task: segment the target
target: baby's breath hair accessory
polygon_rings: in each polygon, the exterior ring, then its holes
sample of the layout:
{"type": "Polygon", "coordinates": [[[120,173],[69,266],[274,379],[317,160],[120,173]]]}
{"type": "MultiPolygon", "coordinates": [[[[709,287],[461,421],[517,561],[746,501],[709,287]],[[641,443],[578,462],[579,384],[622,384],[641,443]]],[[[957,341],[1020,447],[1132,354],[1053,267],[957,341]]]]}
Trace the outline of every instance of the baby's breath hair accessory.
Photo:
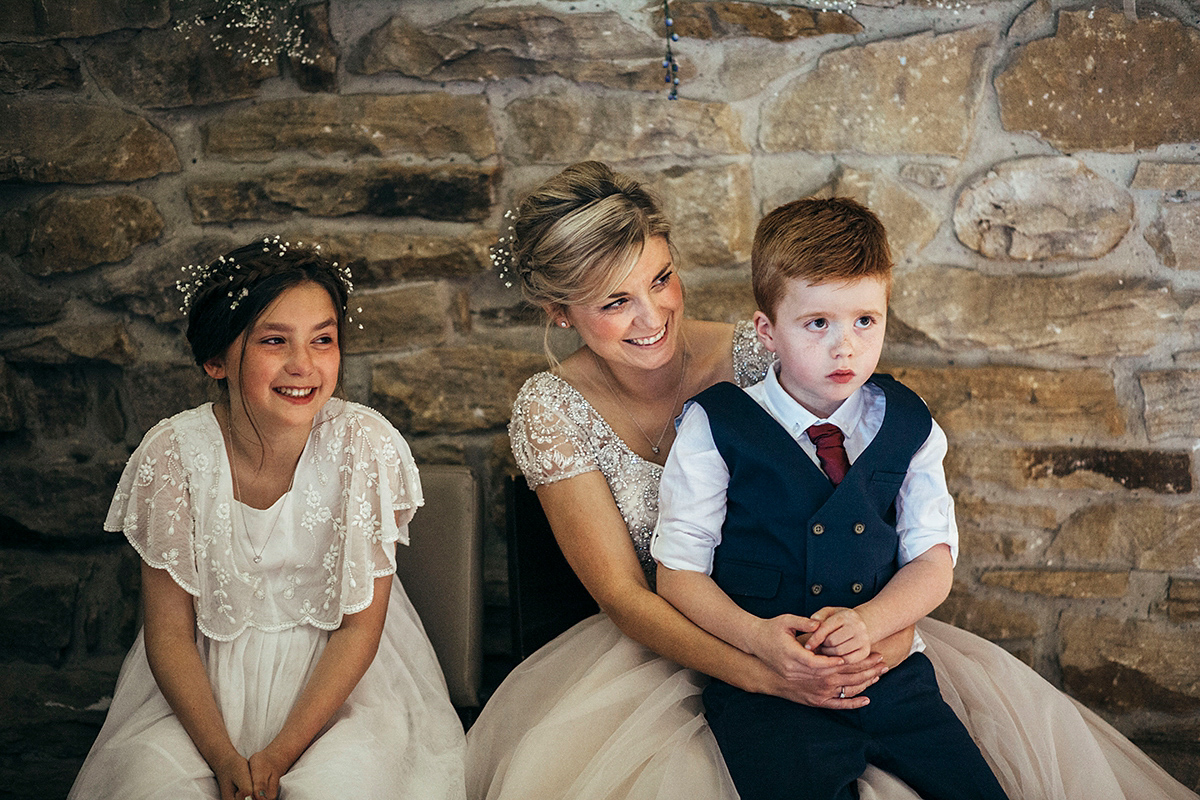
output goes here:
{"type": "Polygon", "coordinates": [[[515,226],[516,214],[510,209],[505,211],[503,218],[506,222],[496,242],[489,249],[489,257],[501,280],[506,288],[512,288],[514,279],[513,270],[513,257],[512,246],[515,241],[515,226]]]}

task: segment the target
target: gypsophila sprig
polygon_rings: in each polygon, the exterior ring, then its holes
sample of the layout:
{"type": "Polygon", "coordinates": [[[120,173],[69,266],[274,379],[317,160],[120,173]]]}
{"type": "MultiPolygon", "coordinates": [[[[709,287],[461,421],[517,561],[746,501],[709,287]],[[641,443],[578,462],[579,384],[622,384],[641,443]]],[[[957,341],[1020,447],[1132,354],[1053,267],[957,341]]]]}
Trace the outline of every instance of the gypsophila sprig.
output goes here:
{"type": "Polygon", "coordinates": [[[294,11],[298,0],[220,0],[217,12],[207,15],[199,15],[178,22],[174,27],[188,39],[193,35],[202,36],[212,43],[217,51],[227,53],[256,65],[271,65],[280,53],[307,65],[315,63],[316,57],[303,25],[298,20],[294,11]]]}
{"type": "Polygon", "coordinates": [[[515,229],[514,225],[516,216],[513,209],[505,210],[503,217],[507,222],[496,242],[489,249],[489,257],[501,280],[506,288],[511,288],[513,284],[512,264],[513,260],[512,246],[515,241],[515,229]]]}

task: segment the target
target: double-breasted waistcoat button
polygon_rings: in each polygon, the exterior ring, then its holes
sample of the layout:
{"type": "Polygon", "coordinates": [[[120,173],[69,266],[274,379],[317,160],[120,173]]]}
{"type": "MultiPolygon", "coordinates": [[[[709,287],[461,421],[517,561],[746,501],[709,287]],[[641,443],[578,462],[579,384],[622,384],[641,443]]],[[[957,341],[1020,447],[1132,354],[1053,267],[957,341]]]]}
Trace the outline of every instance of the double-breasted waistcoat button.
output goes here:
{"type": "Polygon", "coordinates": [[[862,535],[865,531],[865,525],[860,522],[854,524],[853,529],[853,533],[862,535]]]}
{"type": "Polygon", "coordinates": [[[819,595],[823,590],[823,585],[818,583],[812,585],[810,590],[813,595],[819,595]]]}
{"type": "Polygon", "coordinates": [[[861,582],[856,582],[852,584],[851,590],[855,595],[862,592],[864,587],[861,582]]]}
{"type": "Polygon", "coordinates": [[[823,524],[819,523],[814,523],[811,530],[814,535],[820,535],[825,532],[825,528],[823,524]]]}

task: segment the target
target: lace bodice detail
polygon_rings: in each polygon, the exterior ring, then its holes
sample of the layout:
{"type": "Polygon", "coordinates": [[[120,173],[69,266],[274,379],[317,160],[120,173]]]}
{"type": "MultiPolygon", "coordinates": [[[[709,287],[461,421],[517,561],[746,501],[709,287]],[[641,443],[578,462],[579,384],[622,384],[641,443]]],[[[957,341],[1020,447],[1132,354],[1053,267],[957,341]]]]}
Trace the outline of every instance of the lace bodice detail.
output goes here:
{"type": "MultiPolygon", "coordinates": [[[[654,563],[648,547],[658,517],[658,490],[663,468],[638,456],[615,432],[608,423],[575,388],[561,378],[549,372],[542,372],[533,376],[524,384],[515,401],[509,431],[514,456],[530,487],[552,483],[599,469],[605,478],[628,529],[639,561],[650,583],[654,586],[654,563]]],[[[762,379],[773,360],[773,355],[763,348],[751,324],[743,321],[736,324],[733,340],[734,375],[739,385],[746,386],[762,379]]]]}
{"type": "Polygon", "coordinates": [[[229,642],[249,627],[274,632],[306,623],[327,631],[339,627],[343,615],[366,609],[372,599],[375,578],[395,573],[395,542],[408,543],[407,523],[423,501],[417,468],[402,437],[382,415],[364,406],[333,397],[318,414],[294,475],[293,486],[273,511],[245,510],[235,499],[225,443],[210,403],[160,422],[148,432],[126,466],[104,525],[108,531],[122,531],[148,565],[169,571],[176,583],[194,597],[197,625],[208,638],[229,642]],[[258,520],[271,520],[275,530],[246,532],[258,520]]]}

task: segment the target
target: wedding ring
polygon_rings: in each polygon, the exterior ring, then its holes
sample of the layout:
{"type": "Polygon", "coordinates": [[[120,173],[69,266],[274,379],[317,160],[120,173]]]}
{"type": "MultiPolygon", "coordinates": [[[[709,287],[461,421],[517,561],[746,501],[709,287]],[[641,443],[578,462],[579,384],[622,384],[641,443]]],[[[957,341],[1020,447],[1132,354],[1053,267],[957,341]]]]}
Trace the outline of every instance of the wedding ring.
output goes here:
{"type": "Polygon", "coordinates": [[[845,686],[839,687],[838,699],[845,699],[845,687],[843,687],[845,686]]]}

